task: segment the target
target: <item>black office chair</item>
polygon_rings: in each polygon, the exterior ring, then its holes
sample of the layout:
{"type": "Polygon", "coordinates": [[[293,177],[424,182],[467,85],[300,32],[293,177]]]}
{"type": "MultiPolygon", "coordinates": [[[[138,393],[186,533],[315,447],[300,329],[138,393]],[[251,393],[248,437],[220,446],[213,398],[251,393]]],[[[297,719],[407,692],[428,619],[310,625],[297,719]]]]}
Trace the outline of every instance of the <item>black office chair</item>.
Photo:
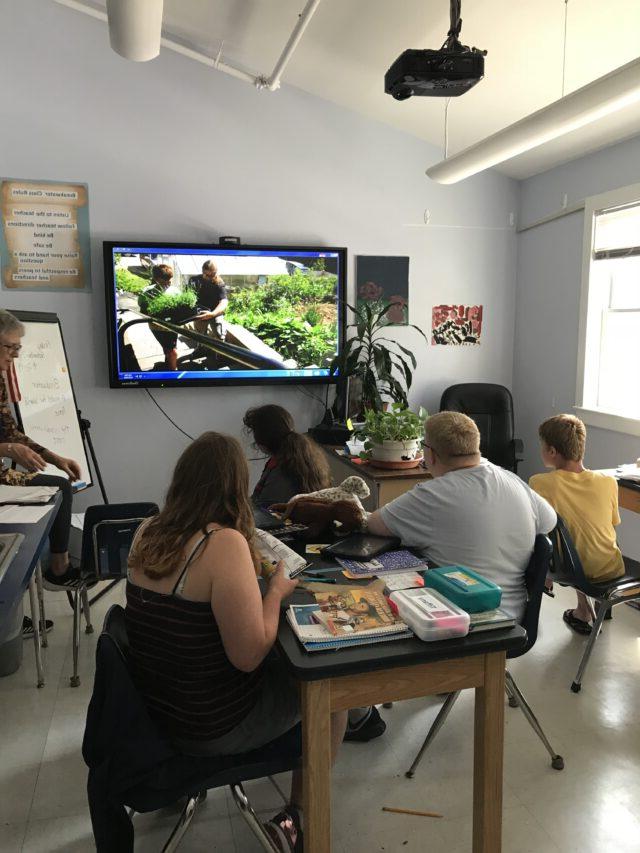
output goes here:
{"type": "Polygon", "coordinates": [[[86,622],[85,633],[89,634],[93,632],[90,615],[88,588],[98,581],[123,579],[126,575],[128,553],[136,531],[142,520],[159,512],[157,504],[149,502],[128,503],[90,506],[85,513],[82,537],[80,570],[81,580],[69,593],[74,613],[73,630],[73,673],[70,679],[70,686],[75,687],[79,686],[78,664],[81,616],[83,612],[86,622]]]}
{"type": "Polygon", "coordinates": [[[592,583],[586,576],[580,558],[563,521],[559,515],[557,525],[552,535],[553,553],[551,572],[554,580],[560,584],[573,587],[598,603],[595,613],[591,607],[594,618],[594,623],[586,644],[571,690],[575,693],[580,692],[584,675],[597,638],[604,620],[614,607],[619,604],[640,601],[640,573],[636,562],[625,559],[625,574],[617,579],[600,583],[592,583]]]}
{"type": "Polygon", "coordinates": [[[473,419],[477,425],[481,435],[481,454],[490,461],[506,469],[517,473],[517,466],[521,459],[518,455],[523,453],[523,442],[514,436],[513,398],[509,390],[501,385],[485,383],[463,383],[450,386],[443,392],[440,403],[440,411],[455,411],[464,413],[473,419]]]}
{"type": "MultiPolygon", "coordinates": [[[[533,553],[526,570],[525,581],[528,599],[521,624],[527,632],[526,646],[520,651],[508,655],[508,658],[515,658],[527,653],[534,645],[537,639],[539,616],[545,580],[549,568],[553,546],[547,536],[541,534],[536,536],[533,553]]],[[[564,759],[554,751],[526,699],[518,687],[508,668],[505,673],[505,687],[510,707],[520,707],[528,721],[542,742],[551,757],[551,766],[558,771],[564,769],[564,759]]],[[[409,778],[413,778],[416,769],[429,745],[444,723],[461,691],[457,691],[448,694],[421,747],[409,770],[404,774],[409,778]]]]}
{"type": "Polygon", "coordinates": [[[174,804],[186,797],[187,801],[173,830],[163,848],[163,853],[175,851],[188,828],[197,808],[209,789],[228,786],[241,813],[265,850],[279,851],[265,832],[244,791],[242,783],[292,770],[299,766],[301,753],[301,731],[299,725],[276,740],[256,750],[237,756],[195,757],[180,754],[162,738],[149,716],[142,698],[135,688],[127,667],[128,641],[123,607],[114,604],[106,615],[96,654],[96,674],[83,743],[83,756],[89,768],[88,796],[97,853],[134,853],[134,829],[131,819],[134,814],[154,811],[174,804]]]}

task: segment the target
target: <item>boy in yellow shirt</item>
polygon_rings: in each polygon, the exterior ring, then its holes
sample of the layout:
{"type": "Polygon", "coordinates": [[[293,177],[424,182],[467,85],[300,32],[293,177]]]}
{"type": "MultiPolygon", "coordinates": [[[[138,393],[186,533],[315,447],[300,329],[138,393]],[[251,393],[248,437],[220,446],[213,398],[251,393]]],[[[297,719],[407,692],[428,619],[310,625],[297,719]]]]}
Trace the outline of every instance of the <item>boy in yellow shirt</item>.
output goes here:
{"type": "MultiPolygon", "coordinates": [[[[611,580],[625,574],[623,559],[617,544],[614,526],[620,524],[618,505],[618,485],[613,477],[586,469],[583,464],[586,439],[585,423],[573,415],[561,414],[545,420],[539,427],[542,459],[545,467],[555,469],[549,473],[537,474],[531,477],[529,483],[532,489],[546,499],[563,519],[571,536],[587,577],[594,582],[611,580]]],[[[590,634],[592,613],[586,595],[577,591],[578,607],[564,611],[563,619],[572,629],[581,634],[590,634]]]]}

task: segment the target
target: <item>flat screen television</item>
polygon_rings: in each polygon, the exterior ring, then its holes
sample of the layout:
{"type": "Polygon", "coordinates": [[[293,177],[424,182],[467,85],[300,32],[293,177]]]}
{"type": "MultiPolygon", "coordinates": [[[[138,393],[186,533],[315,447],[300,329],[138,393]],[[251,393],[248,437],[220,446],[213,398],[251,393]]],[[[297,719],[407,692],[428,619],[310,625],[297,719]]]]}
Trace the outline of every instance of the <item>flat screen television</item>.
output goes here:
{"type": "Polygon", "coordinates": [[[328,367],[332,359],[341,349],[345,340],[346,254],[345,248],[229,245],[219,246],[190,243],[104,241],[105,280],[107,296],[110,378],[110,387],[153,387],[210,385],[327,383],[333,381],[328,367]]]}

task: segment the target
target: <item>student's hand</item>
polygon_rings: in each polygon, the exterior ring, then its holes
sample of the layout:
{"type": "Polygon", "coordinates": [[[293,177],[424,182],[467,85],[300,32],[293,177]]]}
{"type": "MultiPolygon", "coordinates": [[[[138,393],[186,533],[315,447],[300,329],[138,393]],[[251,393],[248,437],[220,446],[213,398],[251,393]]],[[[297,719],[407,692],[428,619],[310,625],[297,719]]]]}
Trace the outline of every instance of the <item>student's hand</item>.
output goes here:
{"type": "Polygon", "coordinates": [[[9,455],[13,460],[24,468],[29,472],[37,472],[45,470],[46,463],[42,456],[27,445],[12,443],[9,455]]]}
{"type": "Polygon", "coordinates": [[[55,466],[68,475],[70,481],[74,482],[80,479],[81,475],[80,465],[73,459],[56,456],[53,462],[55,466]]]}
{"type": "Polygon", "coordinates": [[[285,571],[284,563],[281,559],[277,564],[273,573],[269,579],[269,590],[274,590],[275,593],[279,595],[280,601],[290,596],[298,585],[298,579],[290,580],[285,571]]]}

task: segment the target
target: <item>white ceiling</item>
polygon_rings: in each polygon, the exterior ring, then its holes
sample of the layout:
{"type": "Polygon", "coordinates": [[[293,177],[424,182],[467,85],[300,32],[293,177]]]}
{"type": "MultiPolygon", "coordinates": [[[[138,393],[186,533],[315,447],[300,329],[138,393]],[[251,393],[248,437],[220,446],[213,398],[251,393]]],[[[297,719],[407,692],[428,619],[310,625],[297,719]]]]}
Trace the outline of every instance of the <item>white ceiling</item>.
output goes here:
{"type": "MultiPolygon", "coordinates": [[[[444,107],[442,99],[414,98],[400,103],[384,93],[384,72],[405,48],[440,47],[449,25],[449,0],[322,0],[282,78],[283,85],[292,85],[401,129],[437,145],[443,145],[444,107]]],[[[449,155],[460,150],[561,97],[565,0],[462,0],[462,42],[488,50],[485,79],[463,97],[452,100],[449,109],[449,155]]],[[[164,0],[164,33],[215,57],[224,42],[222,58],[232,65],[269,76],[306,0],[164,0]]],[[[640,0],[568,0],[565,92],[569,92],[640,56],[640,0]]],[[[640,132],[640,106],[636,105],[501,165],[500,171],[521,179],[640,132]]],[[[264,98],[279,96],[265,92],[264,98]]]]}

